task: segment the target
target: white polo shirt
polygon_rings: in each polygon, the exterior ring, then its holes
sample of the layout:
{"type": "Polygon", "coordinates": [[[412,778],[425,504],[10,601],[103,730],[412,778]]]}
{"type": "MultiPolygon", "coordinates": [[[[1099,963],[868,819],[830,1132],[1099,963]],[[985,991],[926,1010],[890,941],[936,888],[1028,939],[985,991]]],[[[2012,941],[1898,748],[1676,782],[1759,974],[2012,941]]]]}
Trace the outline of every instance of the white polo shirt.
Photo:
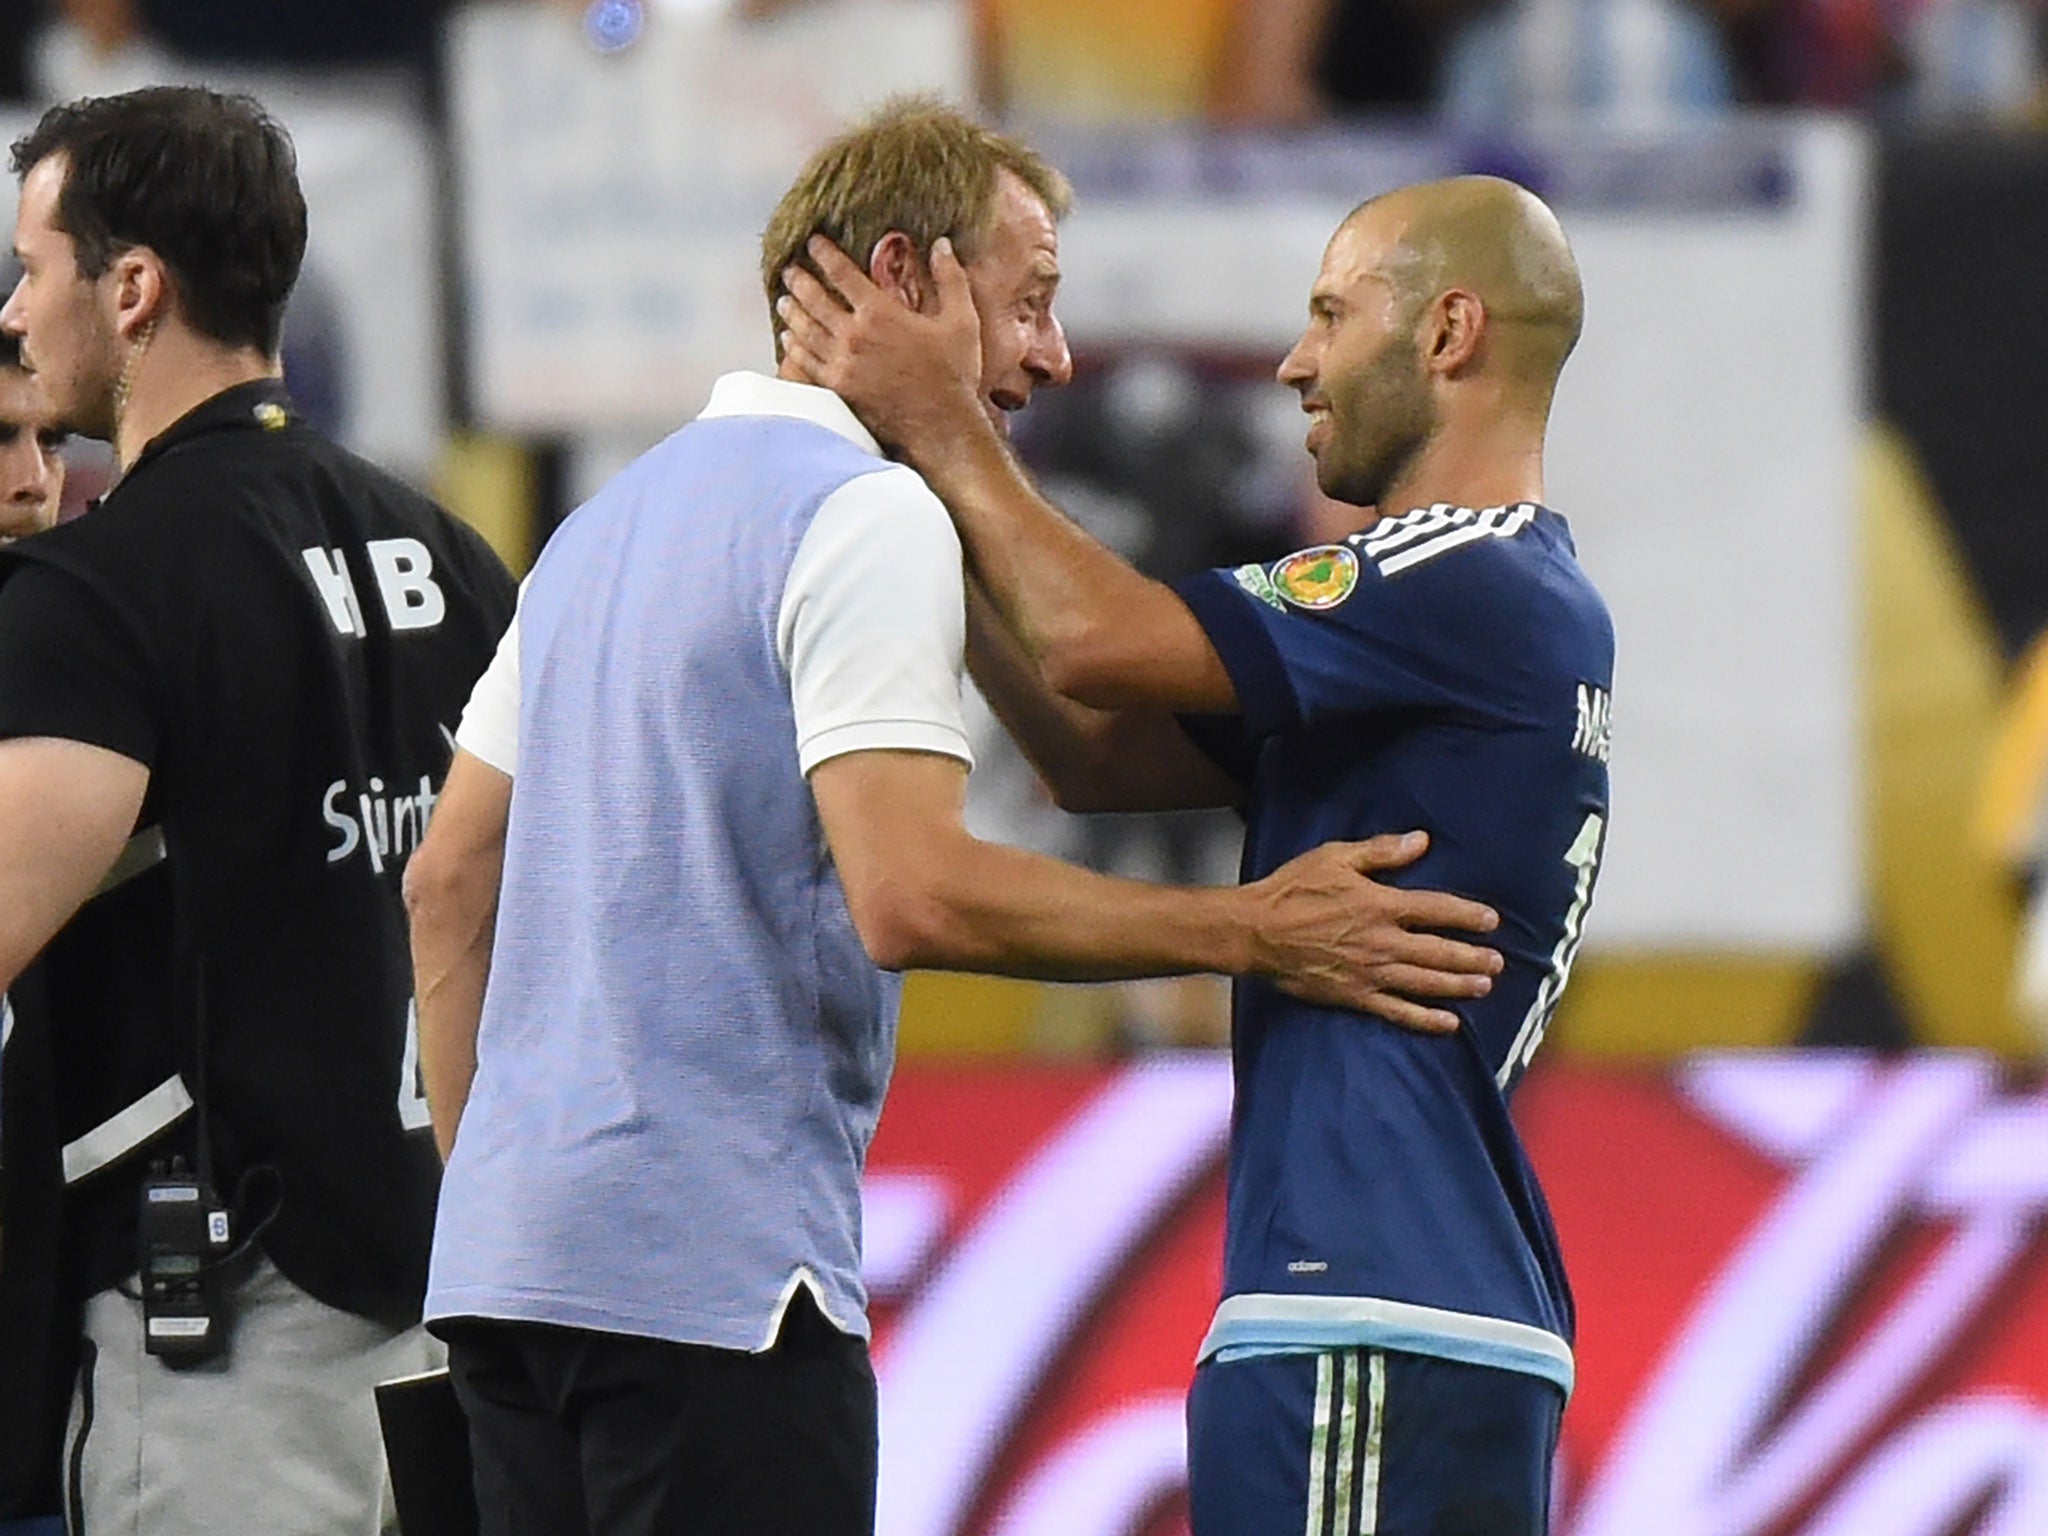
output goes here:
{"type": "MultiPolygon", "coordinates": [[[[778,651],[789,678],[803,773],[844,752],[882,749],[927,750],[973,762],[960,701],[964,622],[961,545],[944,507],[914,471],[902,466],[851,480],[822,503],[793,560],[778,615],[778,651]]],[[[517,772],[520,701],[517,615],[475,688],[455,738],[463,749],[510,776],[517,772]]],[[[702,416],[788,415],[829,428],[874,453],[880,448],[843,402],[824,390],[745,372],[718,379],[702,416]]]]}

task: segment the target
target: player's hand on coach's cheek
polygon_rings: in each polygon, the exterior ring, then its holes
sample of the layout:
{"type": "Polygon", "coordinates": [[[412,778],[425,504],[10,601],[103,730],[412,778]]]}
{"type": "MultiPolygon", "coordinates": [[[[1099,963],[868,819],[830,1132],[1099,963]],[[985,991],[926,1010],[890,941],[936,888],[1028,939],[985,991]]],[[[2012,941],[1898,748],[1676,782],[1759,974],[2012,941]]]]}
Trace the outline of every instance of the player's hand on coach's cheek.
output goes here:
{"type": "Polygon", "coordinates": [[[1477,998],[1487,994],[1503,963],[1496,950],[1414,930],[1438,927],[1484,934],[1498,926],[1498,915],[1482,904],[1439,892],[1407,890],[1373,881],[1366,872],[1407,865],[1427,848],[1427,836],[1413,833],[1352,843],[1332,843],[1303,854],[1250,888],[1265,904],[1269,964],[1260,967],[1283,990],[1308,1002],[1353,1009],[1420,1032],[1446,1033],[1459,1027],[1458,1015],[1424,1000],[1477,998]]]}
{"type": "Polygon", "coordinates": [[[881,441],[890,447],[923,446],[961,430],[975,430],[982,420],[980,323],[965,272],[945,239],[935,244],[930,271],[938,303],[929,314],[916,310],[876,285],[830,241],[814,236],[808,249],[825,280],[795,265],[784,269],[776,313],[786,328],[786,351],[811,381],[840,395],[881,441]]]}

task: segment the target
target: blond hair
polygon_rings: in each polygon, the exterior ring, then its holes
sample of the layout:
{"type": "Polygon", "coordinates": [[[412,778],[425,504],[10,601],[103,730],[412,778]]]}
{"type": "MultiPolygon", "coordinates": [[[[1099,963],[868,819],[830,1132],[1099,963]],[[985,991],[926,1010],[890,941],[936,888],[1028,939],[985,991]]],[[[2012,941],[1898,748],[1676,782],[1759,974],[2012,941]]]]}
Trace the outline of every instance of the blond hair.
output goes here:
{"type": "MultiPolygon", "coordinates": [[[[926,258],[937,238],[950,236],[962,261],[972,260],[991,231],[998,176],[1006,170],[1025,184],[1058,220],[1072,207],[1072,189],[1064,176],[1024,143],[985,127],[933,97],[898,97],[815,153],[782,198],[762,234],[761,274],[771,311],[782,290],[781,272],[794,263],[815,271],[803,247],[811,234],[823,234],[864,267],[877,244],[891,231],[902,231],[926,258]]],[[[776,350],[781,355],[780,326],[776,327],[776,350]]]]}

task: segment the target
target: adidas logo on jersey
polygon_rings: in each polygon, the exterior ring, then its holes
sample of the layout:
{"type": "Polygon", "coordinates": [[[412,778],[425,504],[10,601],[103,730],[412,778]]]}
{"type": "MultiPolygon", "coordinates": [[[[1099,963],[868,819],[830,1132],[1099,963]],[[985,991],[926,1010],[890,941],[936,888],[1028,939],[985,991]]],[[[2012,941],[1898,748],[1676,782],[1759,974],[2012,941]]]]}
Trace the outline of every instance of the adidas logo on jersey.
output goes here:
{"type": "Polygon", "coordinates": [[[1577,718],[1573,741],[1573,749],[1603,764],[1610,760],[1611,698],[1608,690],[1582,682],[1577,685],[1577,718]]]}
{"type": "Polygon", "coordinates": [[[1350,538],[1374,562],[1383,577],[1389,577],[1482,538],[1510,538],[1532,524],[1539,508],[1533,502],[1478,510],[1439,503],[1390,520],[1384,519],[1350,538]]]}

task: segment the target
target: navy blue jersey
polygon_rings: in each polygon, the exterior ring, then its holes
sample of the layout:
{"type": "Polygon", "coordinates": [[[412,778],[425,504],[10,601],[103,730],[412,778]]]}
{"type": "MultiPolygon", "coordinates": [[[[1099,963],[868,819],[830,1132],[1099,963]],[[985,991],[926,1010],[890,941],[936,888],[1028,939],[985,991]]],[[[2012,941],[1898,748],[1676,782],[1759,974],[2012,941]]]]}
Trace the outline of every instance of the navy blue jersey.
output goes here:
{"type": "Polygon", "coordinates": [[[1532,503],[1480,511],[1437,505],[1269,565],[1206,573],[1180,586],[1235,682],[1241,715],[1186,721],[1193,737],[1247,788],[1247,881],[1322,843],[1421,828],[1432,836],[1427,856],[1391,878],[1487,902],[1502,915],[1492,942],[1506,962],[1487,998],[1452,1005],[1464,1021],[1455,1035],[1429,1037],[1349,1012],[1301,1004],[1256,978],[1236,986],[1233,1024],[1236,1100],[1230,1162],[1224,1300],[1202,1353],[1375,1345],[1527,1371],[1571,1388],[1572,1303],[1550,1216],[1508,1113],[1508,1095],[1539,1044],[1571,969],[1597,874],[1608,814],[1608,718],[1614,637],[1606,606],[1579,567],[1565,520],[1532,503]]]}

